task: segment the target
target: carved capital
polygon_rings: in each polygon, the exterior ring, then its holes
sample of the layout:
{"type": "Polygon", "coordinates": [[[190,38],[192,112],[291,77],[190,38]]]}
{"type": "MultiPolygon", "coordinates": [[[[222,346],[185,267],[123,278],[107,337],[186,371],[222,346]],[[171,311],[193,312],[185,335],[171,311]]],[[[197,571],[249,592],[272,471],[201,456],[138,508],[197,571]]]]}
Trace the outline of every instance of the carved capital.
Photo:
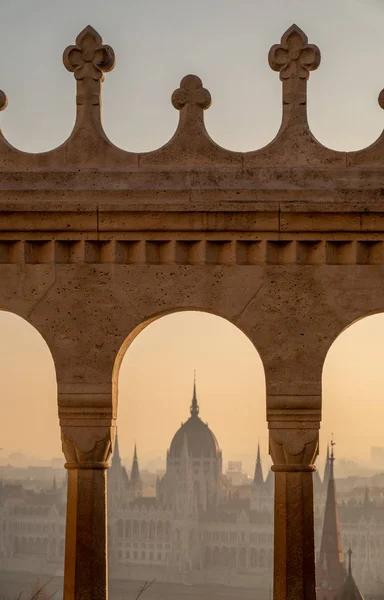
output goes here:
{"type": "Polygon", "coordinates": [[[319,436],[318,430],[313,428],[305,429],[307,428],[292,429],[270,429],[269,446],[269,452],[274,463],[272,470],[276,472],[299,472],[312,471],[316,470],[314,463],[318,454],[319,436]]]}
{"type": "Polygon", "coordinates": [[[211,103],[211,95],[209,91],[203,87],[201,79],[195,75],[187,75],[182,80],[178,89],[173,92],[172,99],[172,104],[176,109],[180,110],[187,105],[204,110],[210,107],[211,103]]]}
{"type": "Polygon", "coordinates": [[[67,462],[64,466],[68,469],[105,469],[109,467],[109,461],[112,453],[114,436],[114,427],[101,426],[61,426],[62,448],[67,462]]]}
{"type": "Polygon", "coordinates": [[[72,45],[66,48],[63,55],[63,61],[66,68],[71,72],[73,72],[78,85],[77,104],[85,104],[98,105],[100,102],[100,94],[101,84],[104,80],[104,73],[113,70],[115,63],[115,57],[113,49],[109,46],[104,44],[102,39],[98,32],[89,25],[76,37],[76,45],[72,45]]]}

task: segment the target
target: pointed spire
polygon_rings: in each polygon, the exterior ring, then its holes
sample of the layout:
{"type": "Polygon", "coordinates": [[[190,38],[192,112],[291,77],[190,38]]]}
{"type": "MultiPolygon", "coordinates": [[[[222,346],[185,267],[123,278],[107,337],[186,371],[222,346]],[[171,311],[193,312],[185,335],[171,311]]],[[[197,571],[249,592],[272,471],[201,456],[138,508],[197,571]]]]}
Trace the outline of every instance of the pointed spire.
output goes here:
{"type": "Polygon", "coordinates": [[[323,483],[324,488],[327,489],[329,479],[330,471],[330,446],[328,441],[327,446],[327,450],[325,466],[324,470],[323,483]]]}
{"type": "Polygon", "coordinates": [[[118,467],[121,466],[121,460],[119,448],[118,433],[118,428],[116,427],[115,441],[114,454],[113,452],[112,463],[112,467],[114,466],[118,467]]]}
{"type": "Polygon", "coordinates": [[[260,453],[260,443],[258,442],[257,458],[256,463],[254,477],[253,484],[258,485],[262,485],[264,482],[262,468],[260,453]]]}
{"type": "Polygon", "coordinates": [[[142,483],[141,480],[138,461],[137,449],[136,442],[134,448],[134,453],[130,478],[130,484],[133,489],[137,491],[141,490],[142,483]]]}
{"type": "Polygon", "coordinates": [[[317,578],[321,586],[326,587],[330,594],[337,595],[342,588],[345,580],[345,572],[344,559],[341,540],[339,519],[334,477],[334,447],[335,443],[332,438],[331,443],[331,450],[329,460],[329,477],[327,489],[327,494],[322,535],[319,558],[317,569],[318,574],[317,578]]]}
{"type": "Polygon", "coordinates": [[[199,408],[197,400],[196,389],[196,371],[194,371],[194,379],[193,392],[192,405],[191,403],[190,411],[191,417],[197,417],[199,413],[199,408]]]}
{"type": "Polygon", "coordinates": [[[351,559],[352,553],[351,547],[349,545],[348,556],[348,574],[346,578],[345,582],[341,590],[337,596],[336,595],[336,600],[365,600],[356,584],[352,575],[351,559]]]}

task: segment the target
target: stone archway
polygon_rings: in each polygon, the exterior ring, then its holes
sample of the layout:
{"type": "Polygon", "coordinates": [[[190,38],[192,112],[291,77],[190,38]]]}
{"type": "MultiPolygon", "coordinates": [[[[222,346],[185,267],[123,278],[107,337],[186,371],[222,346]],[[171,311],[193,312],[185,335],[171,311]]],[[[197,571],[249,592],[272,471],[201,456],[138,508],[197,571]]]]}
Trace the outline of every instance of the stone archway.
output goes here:
{"type": "MultiPolygon", "coordinates": [[[[114,67],[114,52],[93,28],[86,27],[64,53],[64,65],[76,78],[76,122],[70,138],[55,150],[38,154],[21,153],[0,136],[0,306],[20,315],[37,328],[48,343],[56,366],[59,410],[63,447],[69,470],[64,600],[107,600],[107,541],[105,476],[114,442],[116,407],[113,379],[114,361],[128,333],[164,312],[193,308],[219,314],[240,328],[257,348],[265,366],[270,447],[275,475],[274,600],[312,600],[315,596],[312,483],[321,415],[321,372],[326,352],[339,330],[362,314],[384,309],[384,247],[382,198],[384,135],[368,148],[355,152],[336,152],[319,144],[309,129],[306,108],[307,80],[320,63],[320,52],[294,24],[270,50],[269,65],[280,74],[283,89],[282,124],[277,137],[265,148],[245,153],[227,151],[215,144],[205,129],[203,113],[211,104],[211,95],[197,76],[187,75],[172,96],[173,106],[181,113],[177,130],[167,145],[153,152],[139,154],[123,151],[109,142],[101,125],[101,87],[105,74],[114,67]]],[[[6,108],[6,95],[0,93],[0,108],[6,108]]],[[[380,93],[379,104],[384,107],[384,95],[380,93]]]]}

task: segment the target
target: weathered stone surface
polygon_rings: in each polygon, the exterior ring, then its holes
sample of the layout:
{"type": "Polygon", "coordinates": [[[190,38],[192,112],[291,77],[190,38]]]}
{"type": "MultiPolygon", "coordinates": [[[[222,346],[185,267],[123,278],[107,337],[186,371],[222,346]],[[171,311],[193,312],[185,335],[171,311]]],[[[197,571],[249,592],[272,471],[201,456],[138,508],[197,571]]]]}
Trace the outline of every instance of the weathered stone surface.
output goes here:
{"type": "MultiPolygon", "coordinates": [[[[112,449],[117,408],[119,366],[130,341],[152,320],[176,310],[204,310],[228,319],[246,334],[260,354],[265,368],[270,445],[276,479],[274,596],[277,600],[313,600],[315,592],[313,533],[312,479],[321,415],[321,379],[324,360],[333,341],[345,327],[361,317],[384,310],[384,136],[364,151],[347,153],[325,148],[314,138],[308,126],[306,110],[308,77],[320,65],[320,52],[297,26],[291,27],[269,53],[270,66],[280,74],[283,90],[282,126],[276,138],[264,148],[243,154],[222,149],[207,134],[203,115],[211,102],[211,95],[197,76],[187,75],[171,98],[180,115],[178,127],[171,140],[160,149],[140,154],[127,152],[112,145],[101,127],[101,91],[104,74],[114,67],[114,53],[89,26],[64,53],[64,65],[74,74],[77,86],[75,127],[68,140],[58,148],[41,154],[21,153],[0,136],[0,308],[19,314],[37,328],[50,346],[57,373],[59,414],[69,478],[64,600],[107,600],[105,472],[112,449]]],[[[0,111],[6,107],[6,95],[0,91],[0,111]]]]}

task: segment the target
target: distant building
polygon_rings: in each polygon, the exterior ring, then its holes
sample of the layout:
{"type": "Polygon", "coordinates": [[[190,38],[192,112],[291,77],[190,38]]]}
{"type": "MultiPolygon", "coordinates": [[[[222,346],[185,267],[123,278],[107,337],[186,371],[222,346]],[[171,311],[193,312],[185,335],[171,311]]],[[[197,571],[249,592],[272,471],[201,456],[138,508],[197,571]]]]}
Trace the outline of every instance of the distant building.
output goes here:
{"type": "Polygon", "coordinates": [[[384,473],[384,447],[371,447],[371,460],[373,467],[381,469],[384,473]]]}
{"type": "Polygon", "coordinates": [[[143,497],[140,490],[138,464],[133,468],[129,479],[119,460],[119,446],[117,442],[109,477],[109,498],[110,571],[112,577],[165,580],[189,583],[215,583],[236,586],[250,586],[261,592],[268,592],[272,579],[273,547],[273,480],[271,472],[264,482],[259,451],[257,457],[254,481],[245,485],[240,462],[230,464],[226,477],[222,470],[222,454],[214,434],[200,418],[195,383],[189,418],[174,435],[167,453],[167,463],[165,475],[157,481],[156,498],[143,497]],[[132,472],[135,476],[136,484],[132,485],[132,472]]]}
{"type": "MultiPolygon", "coordinates": [[[[189,418],[173,436],[166,458],[166,471],[157,476],[155,496],[150,497],[144,493],[137,449],[134,448],[131,470],[129,474],[121,462],[118,435],[108,477],[108,530],[111,579],[153,579],[172,582],[216,584],[255,589],[255,598],[266,598],[272,581],[274,482],[271,470],[264,477],[259,447],[257,452],[253,481],[238,484],[230,478],[235,473],[241,473],[241,464],[231,464],[224,476],[221,450],[213,432],[200,418],[195,384],[189,418]]],[[[367,598],[384,598],[383,566],[384,562],[384,480],[377,476],[373,478],[374,494],[361,487],[361,479],[344,480],[344,501],[337,503],[332,453],[328,449],[323,479],[314,471],[315,517],[318,575],[318,600],[333,600],[348,576],[344,566],[344,550],[350,546],[354,559],[354,580],[367,598]]],[[[62,573],[64,557],[66,485],[57,486],[55,478],[49,489],[42,491],[0,481],[0,572],[62,573]]]]}

